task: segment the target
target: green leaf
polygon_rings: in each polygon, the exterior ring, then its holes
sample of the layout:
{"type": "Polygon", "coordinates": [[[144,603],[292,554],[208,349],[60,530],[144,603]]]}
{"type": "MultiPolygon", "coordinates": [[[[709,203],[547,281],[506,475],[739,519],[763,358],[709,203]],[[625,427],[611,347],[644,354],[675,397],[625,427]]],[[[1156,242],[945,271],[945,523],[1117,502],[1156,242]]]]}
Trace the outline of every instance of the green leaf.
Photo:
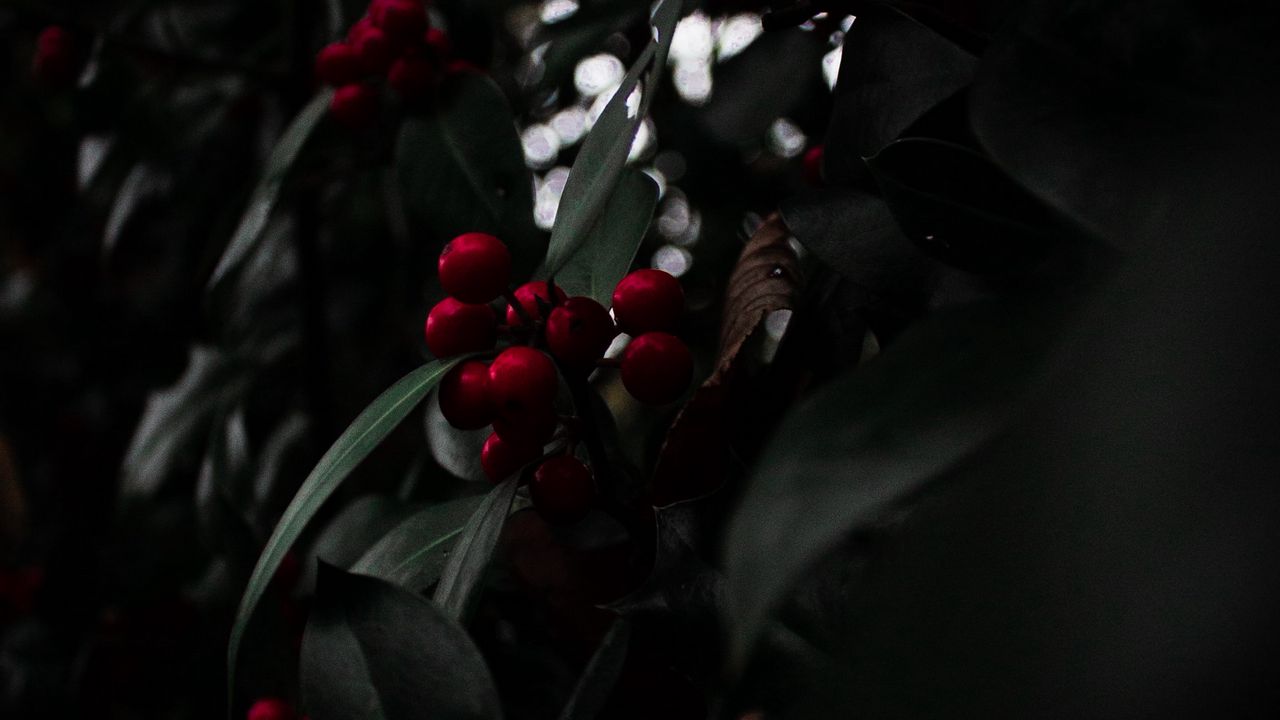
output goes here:
{"type": "Polygon", "coordinates": [[[766,448],[728,530],[727,595],[734,640],[733,658],[740,665],[774,609],[807,568],[851,531],[879,520],[888,510],[942,476],[1005,429],[1040,375],[1054,337],[1058,314],[1021,300],[1005,304],[985,303],[940,313],[903,334],[882,356],[825,387],[786,418],[766,448]]]}
{"type": "Polygon", "coordinates": [[[473,603],[476,589],[486,570],[513,502],[519,479],[518,475],[508,479],[496,487],[486,496],[467,523],[442,571],[433,599],[449,617],[458,620],[464,619],[473,603]]]}
{"type": "Polygon", "coordinates": [[[417,512],[389,531],[371,547],[350,568],[351,572],[380,578],[414,591],[424,590],[438,579],[452,549],[472,517],[485,499],[485,495],[475,495],[430,506],[417,512]]]}
{"type": "Polygon", "coordinates": [[[560,716],[560,720],[593,720],[599,716],[620,676],[628,652],[631,633],[631,622],[624,618],[617,618],[583,671],[571,696],[560,716]]]}
{"type": "Polygon", "coordinates": [[[413,508],[395,497],[375,494],[362,496],[348,503],[316,534],[315,539],[303,556],[305,572],[303,577],[310,577],[318,565],[318,561],[343,569],[349,569],[386,534],[397,527],[413,513],[413,508]]]}
{"type": "Polygon", "coordinates": [[[332,92],[325,89],[302,109],[278,141],[270,156],[264,173],[254,190],[248,206],[209,281],[207,287],[211,289],[218,285],[249,256],[260,240],[276,205],[286,177],[315,129],[326,115],[332,92]]]}
{"type": "Polygon", "coordinates": [[[490,78],[465,72],[449,79],[440,87],[433,108],[423,116],[404,119],[395,149],[396,170],[403,192],[403,200],[411,218],[440,238],[449,238],[465,232],[477,231],[495,234],[510,246],[519,275],[521,268],[533,268],[545,248],[533,224],[533,186],[508,100],[490,78]]]}
{"type": "Polygon", "coordinates": [[[645,173],[628,168],[623,174],[600,219],[591,230],[582,244],[556,276],[556,283],[571,296],[583,295],[593,298],[606,307],[610,307],[612,293],[618,282],[627,274],[649,227],[658,199],[657,183],[645,173]]]}
{"type": "Polygon", "coordinates": [[[492,431],[488,428],[464,431],[454,428],[442,414],[439,401],[439,393],[433,393],[428,400],[424,422],[428,449],[432,457],[441,468],[462,480],[482,482],[488,482],[480,462],[480,458],[483,446],[492,431]]]}
{"type": "Polygon", "coordinates": [[[315,607],[308,622],[301,654],[302,708],[316,720],[408,720],[426,717],[465,720],[497,720],[503,715],[495,684],[482,656],[462,627],[426,599],[381,580],[350,574],[323,564],[320,573],[315,607]]]}
{"type": "Polygon", "coordinates": [[[323,456],[309,475],[284,513],[268,541],[248,583],[232,629],[228,650],[228,678],[229,700],[233,700],[237,654],[248,621],[286,553],[301,534],[311,519],[347,476],[408,414],[461,358],[455,358],[448,361],[434,361],[411,372],[374,400],[350,425],[323,456]]]}

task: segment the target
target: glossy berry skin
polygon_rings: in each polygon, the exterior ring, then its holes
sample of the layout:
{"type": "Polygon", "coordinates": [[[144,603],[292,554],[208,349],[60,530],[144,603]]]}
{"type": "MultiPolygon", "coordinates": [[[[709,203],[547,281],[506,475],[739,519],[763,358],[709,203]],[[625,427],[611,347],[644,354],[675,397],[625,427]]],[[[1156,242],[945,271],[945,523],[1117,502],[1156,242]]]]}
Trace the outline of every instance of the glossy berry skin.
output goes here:
{"type": "Polygon", "coordinates": [[[365,129],[376,120],[379,108],[379,100],[375,88],[364,84],[349,84],[336,89],[330,102],[330,113],[339,123],[353,130],[365,129]]]}
{"type": "Polygon", "coordinates": [[[431,353],[439,359],[464,353],[489,349],[493,347],[496,341],[497,316],[489,305],[464,303],[453,298],[445,298],[433,307],[426,320],[424,329],[427,346],[431,353]]]}
{"type": "MultiPolygon", "coordinates": [[[[556,287],[556,302],[552,303],[548,282],[542,281],[532,281],[522,285],[514,291],[515,298],[519,304],[535,322],[543,318],[540,305],[560,304],[567,299],[567,295],[561,288],[556,287]]],[[[523,319],[515,307],[509,305],[506,312],[507,324],[513,326],[523,325],[523,319]]]]}
{"type": "Polygon", "coordinates": [[[420,0],[383,0],[370,7],[370,16],[376,26],[383,30],[393,41],[404,43],[423,36],[427,30],[428,24],[425,8],[420,0]]]}
{"type": "Polygon", "coordinates": [[[483,362],[473,360],[461,363],[447,374],[440,384],[439,395],[439,403],[443,416],[453,427],[464,430],[474,430],[484,427],[493,421],[495,408],[493,401],[489,379],[489,370],[483,362]]]}
{"type": "Polygon", "coordinates": [[[822,170],[824,151],[824,145],[817,145],[807,150],[802,160],[803,173],[806,181],[809,185],[817,187],[824,185],[822,170]]]}
{"type": "Polygon", "coordinates": [[[524,346],[513,346],[505,350],[496,357],[489,368],[490,390],[498,416],[514,421],[520,421],[540,417],[551,409],[556,395],[558,379],[555,367],[551,359],[540,351],[524,346]]]}
{"type": "Polygon", "coordinates": [[[550,523],[567,524],[583,519],[590,509],[595,490],[590,469],[579,460],[571,456],[564,455],[551,458],[543,462],[535,472],[529,485],[530,493],[535,509],[550,523]]]}
{"type": "Polygon", "coordinates": [[[384,32],[373,24],[368,18],[363,18],[354,25],[348,35],[348,41],[354,49],[361,71],[369,75],[382,75],[388,70],[395,56],[393,45],[384,32]]]}
{"type": "Polygon", "coordinates": [[[578,296],[570,298],[550,313],[546,326],[546,341],[551,353],[565,365],[576,370],[585,371],[591,369],[608,348],[616,334],[616,330],[607,310],[592,298],[578,296]]]}
{"type": "Polygon", "coordinates": [[[496,417],[492,422],[494,433],[508,443],[542,448],[551,440],[558,424],[558,419],[552,407],[548,407],[541,410],[523,414],[512,414],[496,417]]]}
{"type": "Polygon", "coordinates": [[[32,72],[37,81],[49,87],[64,88],[73,86],[78,78],[80,69],[80,56],[74,37],[69,31],[60,26],[49,26],[42,30],[36,39],[36,51],[33,59],[32,72]]]}
{"type": "Polygon", "coordinates": [[[692,379],[693,365],[692,355],[685,343],[675,336],[661,332],[651,332],[638,336],[627,346],[622,358],[620,373],[624,386],[631,395],[643,403],[657,405],[673,402],[683,394],[692,379]]]}
{"type": "Polygon", "coordinates": [[[481,454],[481,466],[487,477],[494,483],[501,482],[541,455],[541,446],[531,443],[507,442],[495,432],[484,443],[481,454]]]}
{"type": "Polygon", "coordinates": [[[326,85],[337,87],[354,83],[360,79],[360,63],[355,50],[352,46],[344,42],[334,42],[322,49],[317,55],[315,68],[317,78],[326,85]]]}
{"type": "Polygon", "coordinates": [[[253,703],[247,713],[247,720],[293,720],[297,717],[289,704],[280,698],[262,698],[253,703]]]}
{"type": "Polygon", "coordinates": [[[391,66],[388,72],[387,81],[392,90],[407,103],[418,103],[426,99],[430,92],[436,76],[436,65],[428,58],[416,55],[409,55],[397,59],[391,66]]]}
{"type": "Polygon", "coordinates": [[[439,258],[438,273],[440,281],[446,293],[464,302],[473,303],[487,303],[502,294],[508,286],[511,270],[511,257],[505,245],[498,238],[485,233],[473,232],[457,236],[446,245],[439,258]]]}
{"type": "Polygon", "coordinates": [[[614,317],[622,331],[634,335],[655,331],[669,332],[677,328],[684,306],[684,294],[678,280],[664,271],[653,269],[641,269],[627,275],[616,287],[612,297],[614,317]]]}

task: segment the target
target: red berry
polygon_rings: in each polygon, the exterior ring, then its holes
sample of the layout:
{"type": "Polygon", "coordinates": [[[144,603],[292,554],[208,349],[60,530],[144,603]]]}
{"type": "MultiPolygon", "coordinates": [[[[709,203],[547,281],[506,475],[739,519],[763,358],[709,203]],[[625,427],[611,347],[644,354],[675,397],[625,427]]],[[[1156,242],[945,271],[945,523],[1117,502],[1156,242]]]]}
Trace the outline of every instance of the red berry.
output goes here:
{"type": "Polygon", "coordinates": [[[420,0],[383,0],[370,6],[370,16],[375,25],[382,29],[392,39],[401,42],[406,42],[423,36],[427,30],[428,24],[425,8],[420,0]]]}
{"type": "Polygon", "coordinates": [[[576,369],[589,370],[603,355],[617,333],[607,310],[596,301],[587,297],[572,297],[550,312],[546,327],[546,340],[551,353],[566,365],[576,369]]]}
{"type": "Polygon", "coordinates": [[[541,410],[523,414],[514,414],[496,417],[492,422],[494,432],[505,441],[514,444],[534,446],[540,448],[547,444],[554,435],[558,420],[553,408],[547,407],[541,410]]]}
{"type": "Polygon", "coordinates": [[[407,104],[423,100],[431,90],[436,74],[436,66],[429,58],[414,55],[398,58],[392,65],[388,73],[388,84],[407,104]]]}
{"type": "Polygon", "coordinates": [[[813,186],[818,187],[824,185],[822,170],[824,151],[824,145],[817,145],[812,147],[805,153],[802,163],[804,177],[807,183],[813,186]]]}
{"type": "Polygon", "coordinates": [[[430,54],[434,56],[437,60],[443,60],[451,56],[452,50],[450,41],[446,33],[436,28],[431,28],[425,33],[424,42],[430,54]]]}
{"type": "Polygon", "coordinates": [[[493,401],[489,376],[489,369],[480,361],[471,360],[462,363],[449,372],[441,383],[439,393],[439,402],[443,416],[453,427],[464,430],[473,430],[481,428],[493,421],[495,407],[493,401]]]}
{"type": "Polygon", "coordinates": [[[462,59],[455,59],[447,62],[444,73],[448,76],[454,76],[470,74],[480,74],[484,72],[479,66],[469,61],[462,59]]]}
{"type": "Polygon", "coordinates": [[[481,466],[486,475],[492,482],[497,483],[509,477],[524,466],[541,456],[541,446],[530,443],[509,442],[503,439],[495,432],[485,441],[481,454],[481,466]]]}
{"type": "Polygon", "coordinates": [[[557,374],[554,364],[548,356],[537,350],[523,346],[513,346],[505,350],[496,357],[489,368],[490,390],[497,413],[501,417],[519,421],[539,417],[551,408],[557,392],[557,374]]]}
{"type": "Polygon", "coordinates": [[[678,280],[664,271],[653,269],[641,269],[627,275],[616,287],[612,297],[614,316],[620,328],[628,334],[635,335],[653,331],[672,331],[678,325],[684,303],[683,291],[678,280]]]}
{"type": "Polygon", "coordinates": [[[488,305],[464,303],[453,298],[446,298],[434,306],[427,317],[424,330],[427,345],[432,354],[439,358],[492,348],[496,341],[496,314],[488,305]]]}
{"type": "Polygon", "coordinates": [[[62,26],[50,26],[43,29],[37,37],[36,46],[32,69],[35,80],[50,87],[62,88],[74,85],[79,75],[80,67],[80,55],[73,35],[62,26]]]}
{"type": "Polygon", "coordinates": [[[474,303],[487,303],[502,294],[508,286],[511,270],[511,258],[506,246],[497,238],[486,233],[472,232],[457,236],[445,246],[439,258],[438,267],[439,279],[446,293],[465,302],[474,303]]]}
{"type": "Polygon", "coordinates": [[[642,402],[657,405],[669,403],[679,398],[688,386],[693,373],[693,357],[687,346],[675,336],[661,332],[649,332],[634,338],[623,353],[620,372],[624,386],[631,395],[642,402]]]}
{"type": "Polygon", "coordinates": [[[551,458],[542,463],[534,474],[529,486],[531,498],[535,508],[549,523],[570,523],[582,519],[589,511],[594,494],[594,485],[590,469],[579,460],[571,456],[565,455],[551,458]]]}
{"type": "Polygon", "coordinates": [[[336,89],[330,103],[330,112],[337,121],[348,128],[356,130],[368,127],[376,118],[379,108],[377,92],[371,86],[363,84],[349,84],[336,89]]]}
{"type": "Polygon", "coordinates": [[[253,703],[247,714],[247,720],[292,720],[296,717],[290,705],[282,699],[276,698],[262,698],[253,703]]]}
{"type": "Polygon", "coordinates": [[[363,18],[354,25],[348,35],[348,40],[354,49],[362,72],[371,75],[384,74],[390,66],[395,55],[391,41],[382,30],[377,27],[367,18],[363,18]]]}
{"type": "MultiPolygon", "coordinates": [[[[548,283],[544,281],[531,281],[517,288],[514,293],[515,297],[519,304],[532,319],[536,321],[543,318],[540,305],[558,304],[567,300],[567,294],[560,288],[556,286],[556,302],[552,303],[548,283]]],[[[523,320],[520,314],[514,307],[509,305],[506,312],[507,324],[513,326],[521,325],[523,320]]]]}
{"type": "Polygon", "coordinates": [[[344,42],[334,42],[322,49],[318,54],[316,60],[316,75],[324,84],[337,87],[353,83],[360,79],[360,63],[355,49],[350,45],[344,42]]]}

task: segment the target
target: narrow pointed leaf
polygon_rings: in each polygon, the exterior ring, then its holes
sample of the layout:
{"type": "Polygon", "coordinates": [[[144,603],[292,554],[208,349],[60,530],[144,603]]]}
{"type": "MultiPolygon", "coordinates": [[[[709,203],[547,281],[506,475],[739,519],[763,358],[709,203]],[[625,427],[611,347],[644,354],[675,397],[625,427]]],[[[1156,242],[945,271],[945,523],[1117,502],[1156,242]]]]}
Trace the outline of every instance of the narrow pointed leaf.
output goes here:
{"type": "Polygon", "coordinates": [[[560,716],[560,720],[593,720],[599,716],[620,675],[628,652],[631,633],[631,622],[624,618],[618,618],[613,624],[581,675],[573,693],[560,716]]]}
{"type": "Polygon", "coordinates": [[[442,572],[433,599],[451,619],[463,620],[470,607],[480,580],[487,568],[514,499],[519,477],[514,475],[492,490],[472,515],[456,544],[442,572]]]}
{"type": "Polygon", "coordinates": [[[571,296],[581,295],[591,297],[607,307],[611,304],[612,292],[619,281],[627,274],[648,229],[658,200],[658,187],[652,178],[637,170],[629,169],[622,174],[616,190],[609,199],[605,210],[581,246],[555,278],[557,284],[571,296]]]}
{"type": "Polygon", "coordinates": [[[422,509],[393,528],[364,553],[350,568],[351,572],[380,578],[414,591],[424,590],[437,580],[454,546],[462,535],[467,523],[485,499],[483,494],[442,503],[422,509]]]}

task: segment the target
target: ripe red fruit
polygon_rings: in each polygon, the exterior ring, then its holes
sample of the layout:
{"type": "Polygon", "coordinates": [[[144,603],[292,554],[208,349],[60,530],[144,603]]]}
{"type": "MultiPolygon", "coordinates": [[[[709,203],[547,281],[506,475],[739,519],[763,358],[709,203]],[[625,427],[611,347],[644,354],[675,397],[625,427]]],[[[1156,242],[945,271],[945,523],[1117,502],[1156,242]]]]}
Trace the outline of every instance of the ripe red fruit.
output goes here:
{"type": "Polygon", "coordinates": [[[452,52],[452,48],[451,43],[446,33],[436,28],[431,28],[425,33],[424,42],[429,53],[437,60],[443,60],[451,56],[452,52]]]}
{"type": "Polygon", "coordinates": [[[498,415],[509,420],[518,421],[539,417],[551,408],[557,392],[557,374],[554,364],[548,356],[537,350],[523,346],[512,346],[496,356],[489,369],[490,390],[498,415]]]}
{"type": "Polygon", "coordinates": [[[510,476],[521,468],[541,456],[541,446],[531,443],[507,442],[495,432],[485,441],[481,454],[481,466],[487,477],[494,483],[500,482],[510,476]]]}
{"type": "Polygon", "coordinates": [[[410,55],[399,58],[395,61],[388,72],[388,84],[407,104],[423,100],[431,90],[436,74],[436,64],[424,56],[410,55]]]}
{"type": "Polygon", "coordinates": [[[362,73],[376,75],[386,73],[394,58],[394,49],[391,41],[382,30],[375,26],[369,18],[362,18],[351,29],[348,35],[348,41],[355,51],[362,73]]]}
{"type": "Polygon", "coordinates": [[[528,445],[540,448],[547,444],[553,437],[558,423],[558,419],[553,408],[547,407],[541,410],[523,414],[513,414],[495,417],[492,424],[494,432],[506,442],[521,445],[528,445]]]}
{"type": "Polygon", "coordinates": [[[445,246],[439,258],[438,267],[439,279],[446,293],[465,302],[474,303],[487,303],[502,294],[508,286],[511,270],[511,258],[506,246],[497,238],[486,233],[472,232],[456,237],[445,246]]]}
{"type": "Polygon", "coordinates": [[[439,403],[443,416],[453,427],[464,430],[473,430],[481,428],[493,421],[495,408],[489,377],[489,370],[483,362],[472,360],[462,363],[449,372],[442,381],[439,390],[439,403]]]}
{"type": "Polygon", "coordinates": [[[675,336],[662,332],[649,332],[634,338],[623,353],[620,372],[624,386],[631,395],[642,402],[656,405],[669,403],[679,398],[688,386],[693,373],[693,357],[687,346],[675,336]]]}
{"type": "Polygon", "coordinates": [[[589,370],[603,355],[617,333],[607,310],[592,298],[578,296],[570,298],[550,313],[546,327],[546,338],[548,346],[553,355],[566,365],[575,369],[589,370]]]}
{"type": "Polygon", "coordinates": [[[79,75],[80,67],[80,54],[73,35],[62,26],[49,26],[42,30],[36,39],[36,50],[33,60],[32,72],[37,81],[49,87],[63,88],[73,86],[79,75]]]}
{"type": "Polygon", "coordinates": [[[293,720],[296,716],[289,704],[280,698],[262,698],[252,704],[247,714],[247,720],[293,720]]]}
{"type": "Polygon", "coordinates": [[[653,331],[672,331],[678,325],[684,303],[684,294],[678,280],[664,271],[653,269],[641,269],[629,274],[618,283],[612,296],[614,316],[620,328],[628,334],[635,335],[653,331]]]}
{"type": "Polygon", "coordinates": [[[427,30],[428,22],[424,6],[420,0],[383,0],[370,6],[370,16],[376,26],[382,29],[389,37],[398,42],[406,42],[423,36],[427,30]]]}
{"type": "Polygon", "coordinates": [[[824,185],[822,173],[822,167],[824,152],[824,145],[817,145],[810,148],[805,154],[802,162],[803,172],[806,182],[811,185],[816,187],[824,185]]]}
{"type": "MultiPolygon", "coordinates": [[[[519,304],[532,319],[536,321],[543,318],[540,305],[552,305],[548,282],[542,281],[531,281],[517,288],[514,293],[516,299],[519,304]]],[[[506,312],[507,324],[513,326],[521,325],[523,321],[521,315],[514,307],[509,305],[506,312]]],[[[567,295],[561,288],[556,287],[556,305],[567,300],[567,295]]]]}
{"type": "Polygon", "coordinates": [[[427,345],[432,354],[439,358],[492,348],[496,341],[497,314],[487,305],[464,303],[453,298],[445,298],[433,307],[426,320],[424,330],[427,345]]]}
{"type": "Polygon", "coordinates": [[[349,84],[336,89],[330,102],[330,112],[337,121],[348,128],[356,130],[368,127],[376,118],[379,108],[378,97],[375,89],[366,84],[349,84]]]}
{"type": "Polygon", "coordinates": [[[565,455],[551,458],[542,463],[534,474],[529,486],[531,498],[535,508],[549,523],[570,523],[582,519],[589,511],[594,493],[594,485],[590,469],[579,460],[571,456],[565,455]]]}
{"type": "Polygon", "coordinates": [[[360,63],[355,49],[350,45],[344,42],[334,42],[323,48],[317,55],[315,68],[317,78],[327,85],[337,87],[356,82],[360,76],[360,63]]]}

